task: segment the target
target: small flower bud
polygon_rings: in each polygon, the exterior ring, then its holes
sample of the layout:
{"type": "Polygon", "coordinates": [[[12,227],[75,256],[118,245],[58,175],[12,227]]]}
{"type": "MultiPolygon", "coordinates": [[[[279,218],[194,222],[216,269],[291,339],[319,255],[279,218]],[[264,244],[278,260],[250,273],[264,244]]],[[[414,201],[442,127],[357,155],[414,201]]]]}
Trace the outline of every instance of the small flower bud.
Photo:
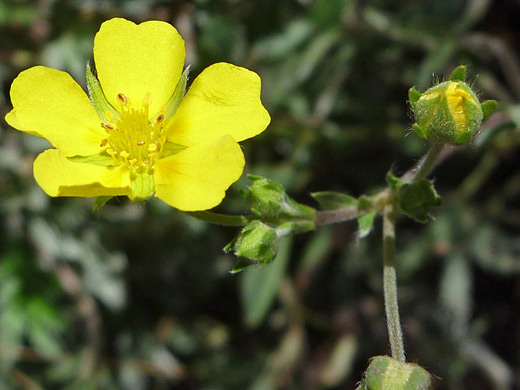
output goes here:
{"type": "Polygon", "coordinates": [[[250,175],[249,177],[253,182],[249,189],[248,198],[251,203],[251,210],[255,215],[272,216],[277,216],[282,213],[284,200],[286,196],[285,191],[282,185],[266,178],[250,175]]]}
{"type": "Polygon", "coordinates": [[[395,389],[406,390],[429,390],[431,387],[431,375],[421,367],[415,364],[402,362],[387,356],[377,356],[372,358],[370,364],[365,373],[364,379],[358,389],[363,390],[391,390],[395,389]]]}
{"type": "Polygon", "coordinates": [[[476,94],[464,80],[465,76],[465,67],[461,66],[454,70],[449,81],[443,82],[429,89],[421,95],[415,88],[410,89],[409,96],[416,122],[413,126],[414,131],[420,136],[432,142],[458,145],[470,142],[477,133],[483,121],[489,116],[496,106],[496,102],[492,101],[485,102],[481,105],[476,94]]]}
{"type": "Polygon", "coordinates": [[[233,251],[236,256],[249,259],[251,262],[250,264],[258,263],[262,265],[266,265],[274,259],[278,250],[278,240],[277,233],[275,229],[257,220],[251,222],[243,228],[238,237],[224,248],[225,252],[233,251]]]}
{"type": "Polygon", "coordinates": [[[315,215],[315,209],[296,202],[286,194],[284,187],[280,184],[269,179],[263,177],[252,175],[248,176],[253,181],[246,196],[251,203],[251,211],[256,215],[269,218],[284,216],[303,218],[313,220],[315,215]]]}

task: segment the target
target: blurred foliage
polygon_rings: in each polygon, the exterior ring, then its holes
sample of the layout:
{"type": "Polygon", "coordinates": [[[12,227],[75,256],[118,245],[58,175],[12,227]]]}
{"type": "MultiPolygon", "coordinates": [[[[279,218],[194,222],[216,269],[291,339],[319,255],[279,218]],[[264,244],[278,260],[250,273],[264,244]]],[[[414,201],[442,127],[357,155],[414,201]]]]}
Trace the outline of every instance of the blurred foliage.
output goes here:
{"type": "MultiPolygon", "coordinates": [[[[137,22],[157,18],[175,24],[185,39],[193,77],[212,62],[227,61],[253,69],[263,77],[263,99],[273,118],[268,132],[243,144],[247,157],[247,172],[279,181],[296,201],[316,205],[309,194],[318,191],[341,191],[356,197],[382,186],[390,166],[397,175],[408,169],[427,148],[426,142],[409,133],[412,122],[406,100],[410,85],[422,90],[460,64],[469,65],[469,78],[486,99],[497,99],[501,104],[473,145],[451,150],[434,174],[444,205],[433,212],[435,219],[424,225],[408,220],[398,221],[398,271],[402,317],[408,356],[435,375],[434,384],[437,389],[510,389],[520,384],[520,129],[519,1],[515,0],[400,0],[396,1],[318,0],[205,0],[183,1],[135,0],[0,0],[0,112],[3,118],[10,108],[8,93],[11,82],[21,70],[39,63],[65,70],[85,86],[85,63],[91,56],[94,35],[102,21],[119,15],[137,22]]],[[[274,389],[354,389],[371,356],[388,353],[382,296],[382,263],[379,220],[375,220],[374,231],[361,241],[355,222],[332,226],[281,241],[278,257],[271,266],[230,275],[235,259],[221,249],[236,233],[236,229],[215,227],[178,212],[156,200],[141,205],[113,199],[99,212],[92,212],[93,199],[47,198],[33,180],[31,167],[34,157],[47,146],[44,141],[12,130],[2,120],[0,132],[0,389],[129,389],[269,390],[274,389]]],[[[238,193],[248,185],[246,177],[233,186],[219,211],[239,214],[248,207],[238,193]]]]}

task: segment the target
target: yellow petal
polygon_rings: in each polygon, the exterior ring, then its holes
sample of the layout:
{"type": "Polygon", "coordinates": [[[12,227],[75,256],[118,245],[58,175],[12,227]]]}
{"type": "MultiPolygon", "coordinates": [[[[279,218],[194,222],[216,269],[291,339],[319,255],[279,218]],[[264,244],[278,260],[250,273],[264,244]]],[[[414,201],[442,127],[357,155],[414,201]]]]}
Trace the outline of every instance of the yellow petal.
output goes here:
{"type": "Polygon", "coordinates": [[[125,19],[115,18],[103,23],[95,38],[94,45],[94,57],[97,74],[107,100],[115,107],[119,107],[117,96],[120,93],[124,94],[132,104],[140,105],[147,93],[151,93],[150,117],[156,115],[162,105],[166,104],[173,93],[182,73],[185,57],[184,41],[173,26],[167,23],[159,21],[149,21],[138,25],[125,19]]]}
{"type": "Polygon", "coordinates": [[[245,162],[241,147],[229,136],[225,136],[211,143],[199,144],[188,148],[179,153],[157,161],[155,167],[155,173],[156,197],[176,208],[185,211],[205,210],[217,206],[222,200],[228,187],[241,176],[245,162]]]}
{"type": "Polygon", "coordinates": [[[11,100],[14,108],[5,118],[7,123],[18,130],[45,138],[55,147],[67,156],[78,155],[91,155],[100,152],[100,143],[106,136],[99,119],[88,97],[78,84],[65,72],[41,66],[37,66],[21,72],[13,82],[10,91],[11,100]]]}
{"type": "Polygon", "coordinates": [[[229,133],[238,142],[256,135],[264,131],[270,121],[270,116],[260,101],[261,80],[257,74],[244,68],[225,63],[217,63],[207,68],[196,78],[188,91],[167,130],[168,141],[188,146],[218,138],[229,133]]]}
{"type": "Polygon", "coordinates": [[[50,196],[71,196],[84,197],[107,196],[127,195],[131,194],[130,176],[127,168],[123,166],[113,167],[105,167],[93,164],[79,163],[72,162],[56,149],[51,149],[45,151],[38,156],[34,162],[34,175],[36,180],[42,189],[50,196]]]}

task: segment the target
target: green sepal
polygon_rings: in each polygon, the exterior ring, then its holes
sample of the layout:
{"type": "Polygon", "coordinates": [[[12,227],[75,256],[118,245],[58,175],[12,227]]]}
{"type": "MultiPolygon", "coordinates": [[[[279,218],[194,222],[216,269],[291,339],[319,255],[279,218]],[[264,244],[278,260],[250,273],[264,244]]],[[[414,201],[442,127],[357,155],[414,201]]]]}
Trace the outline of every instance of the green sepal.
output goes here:
{"type": "Polygon", "coordinates": [[[400,185],[401,185],[405,182],[392,174],[390,170],[386,175],[386,179],[385,177],[387,183],[390,187],[394,191],[398,189],[400,185]]]}
{"type": "Polygon", "coordinates": [[[409,89],[408,94],[410,104],[412,107],[412,109],[414,109],[417,102],[420,98],[422,94],[421,94],[414,86],[409,89]]]}
{"type": "Polygon", "coordinates": [[[399,207],[403,213],[417,221],[424,223],[428,221],[429,213],[436,207],[440,206],[443,203],[441,197],[437,194],[432,181],[425,179],[419,181],[410,183],[402,183],[398,189],[398,195],[399,207]]]}
{"type": "Polygon", "coordinates": [[[99,196],[95,198],[93,208],[94,211],[99,211],[109,200],[113,198],[113,196],[99,196]]]}
{"type": "MultiPolygon", "coordinates": [[[[244,227],[236,238],[227,245],[224,249],[225,253],[232,252],[240,258],[247,259],[251,265],[258,264],[262,267],[268,264],[275,258],[278,251],[278,236],[276,230],[270,226],[258,220],[254,220],[244,227]]],[[[245,261],[239,261],[231,272],[238,272],[246,267],[245,261]]]]}
{"type": "Polygon", "coordinates": [[[488,100],[483,102],[482,102],[480,106],[482,110],[483,114],[483,121],[487,120],[496,109],[498,105],[497,101],[493,100],[488,100]]]}
{"type": "Polygon", "coordinates": [[[154,175],[147,172],[143,173],[137,174],[131,178],[131,185],[132,193],[129,197],[132,202],[139,202],[144,201],[150,199],[153,195],[155,191],[154,175]]]}
{"type": "Polygon", "coordinates": [[[164,115],[168,119],[173,117],[181,103],[186,91],[186,89],[188,78],[190,66],[188,66],[183,72],[177,85],[172,95],[168,101],[166,105],[166,111],[164,115]]]}
{"type": "Polygon", "coordinates": [[[458,81],[465,82],[466,76],[466,66],[462,65],[461,65],[456,68],[453,71],[450,76],[450,80],[453,81],[458,81]]]}
{"type": "Polygon", "coordinates": [[[172,155],[176,154],[186,149],[187,149],[187,147],[182,145],[167,141],[163,146],[161,154],[161,158],[165,158],[172,155]]]}
{"type": "Polygon", "coordinates": [[[92,70],[89,62],[87,62],[86,71],[86,79],[88,91],[92,104],[98,115],[101,120],[106,123],[110,122],[105,115],[106,111],[111,112],[115,119],[119,118],[119,113],[108,101],[102,89],[98,79],[94,74],[92,70]]]}
{"type": "MultiPolygon", "coordinates": [[[[257,266],[257,263],[253,262],[248,259],[239,257],[233,268],[230,272],[231,274],[235,274],[253,266],[257,266]]],[[[226,250],[227,246],[223,249],[226,250]]]]}
{"type": "Polygon", "coordinates": [[[424,369],[417,364],[401,362],[388,356],[377,356],[372,358],[368,367],[364,375],[364,379],[357,389],[364,390],[427,390],[431,389],[431,375],[424,369]]]}
{"type": "Polygon", "coordinates": [[[416,134],[422,138],[426,139],[427,137],[425,129],[421,126],[418,124],[416,123],[412,125],[412,128],[416,134]]]}
{"type": "Polygon", "coordinates": [[[360,238],[364,238],[369,235],[372,230],[374,221],[376,216],[378,215],[378,213],[376,210],[369,212],[361,216],[357,219],[358,223],[358,237],[360,238]]]}
{"type": "Polygon", "coordinates": [[[358,202],[356,198],[345,194],[336,192],[325,191],[323,192],[317,192],[310,194],[320,205],[323,210],[336,210],[348,208],[353,207],[357,207],[358,202]]]}
{"type": "Polygon", "coordinates": [[[68,160],[72,162],[79,163],[91,164],[96,165],[108,167],[109,166],[114,166],[116,165],[113,158],[107,155],[103,154],[96,154],[89,156],[75,156],[67,157],[68,160]]]}

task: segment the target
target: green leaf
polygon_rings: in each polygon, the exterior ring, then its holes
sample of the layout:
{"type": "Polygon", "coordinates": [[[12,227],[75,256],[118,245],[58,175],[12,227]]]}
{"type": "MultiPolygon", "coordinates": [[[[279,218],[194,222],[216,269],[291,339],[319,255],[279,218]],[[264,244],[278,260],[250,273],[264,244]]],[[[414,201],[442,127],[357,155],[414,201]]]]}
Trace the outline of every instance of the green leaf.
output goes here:
{"type": "Polygon", "coordinates": [[[432,181],[425,179],[411,183],[404,183],[400,185],[398,191],[399,205],[403,213],[420,222],[427,222],[428,216],[432,209],[441,205],[442,201],[435,189],[432,181]]]}
{"type": "Polygon", "coordinates": [[[342,193],[325,191],[323,192],[317,192],[310,194],[320,205],[324,210],[335,210],[353,207],[356,207],[358,202],[354,197],[342,193]]]}
{"type": "Polygon", "coordinates": [[[174,92],[167,103],[166,106],[165,118],[172,118],[176,112],[181,103],[185,93],[189,72],[190,66],[188,66],[183,72],[174,92]]]}
{"type": "Polygon", "coordinates": [[[280,246],[278,254],[275,260],[266,267],[261,270],[255,269],[249,269],[243,272],[240,277],[240,291],[242,306],[246,324],[250,327],[257,327],[264,321],[278,293],[279,286],[286,273],[290,257],[292,243],[292,239],[285,239],[280,241],[280,246]]]}
{"type": "Polygon", "coordinates": [[[119,113],[108,101],[102,89],[98,79],[94,74],[91,68],[90,63],[87,62],[86,73],[86,78],[89,95],[93,106],[95,109],[99,117],[102,121],[107,123],[110,122],[106,117],[106,112],[110,112],[114,118],[119,118],[119,113]]]}
{"type": "Polygon", "coordinates": [[[364,238],[369,235],[372,230],[373,225],[376,215],[377,217],[378,212],[374,210],[363,215],[358,218],[358,223],[359,229],[358,234],[359,238],[364,238]]]}
{"type": "Polygon", "coordinates": [[[464,82],[466,78],[466,66],[462,65],[460,65],[460,66],[454,69],[454,70],[450,76],[450,80],[453,81],[459,81],[464,82]]]}

